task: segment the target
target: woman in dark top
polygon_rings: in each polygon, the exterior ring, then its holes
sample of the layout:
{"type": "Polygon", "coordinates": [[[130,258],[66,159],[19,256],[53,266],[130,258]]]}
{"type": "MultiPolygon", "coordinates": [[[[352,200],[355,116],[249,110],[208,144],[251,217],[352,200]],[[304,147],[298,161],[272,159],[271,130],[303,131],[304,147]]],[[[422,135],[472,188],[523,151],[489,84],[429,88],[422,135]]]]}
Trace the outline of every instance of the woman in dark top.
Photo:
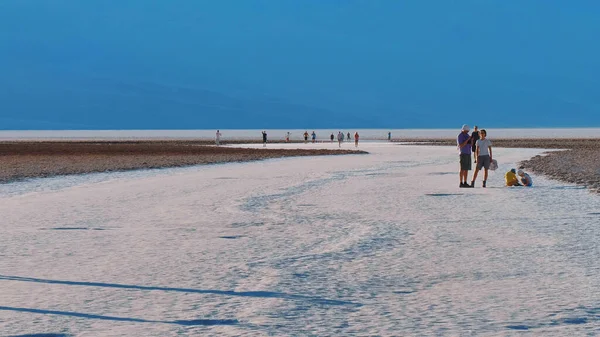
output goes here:
{"type": "Polygon", "coordinates": [[[478,126],[474,126],[474,128],[471,137],[471,142],[472,150],[474,157],[474,162],[477,163],[476,150],[476,143],[480,138],[479,132],[478,130],[478,126]]]}

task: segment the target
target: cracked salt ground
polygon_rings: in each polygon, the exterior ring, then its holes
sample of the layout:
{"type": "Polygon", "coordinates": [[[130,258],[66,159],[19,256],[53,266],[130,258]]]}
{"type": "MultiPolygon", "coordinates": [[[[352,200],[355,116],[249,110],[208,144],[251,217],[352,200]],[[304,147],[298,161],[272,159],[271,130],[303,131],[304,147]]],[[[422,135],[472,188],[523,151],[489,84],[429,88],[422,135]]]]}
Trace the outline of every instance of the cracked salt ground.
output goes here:
{"type": "MultiPolygon", "coordinates": [[[[489,177],[489,188],[457,189],[457,156],[454,148],[397,146],[376,142],[360,144],[370,155],[334,157],[290,158],[249,163],[149,171],[43,179],[5,185],[0,190],[0,335],[105,336],[254,335],[455,335],[500,336],[521,333],[543,336],[592,335],[600,333],[600,227],[598,221],[599,198],[585,190],[536,176],[534,189],[502,188],[502,172],[543,150],[527,149],[494,149],[501,168],[489,177]]],[[[284,144],[280,147],[331,146],[327,144],[284,144]]]]}

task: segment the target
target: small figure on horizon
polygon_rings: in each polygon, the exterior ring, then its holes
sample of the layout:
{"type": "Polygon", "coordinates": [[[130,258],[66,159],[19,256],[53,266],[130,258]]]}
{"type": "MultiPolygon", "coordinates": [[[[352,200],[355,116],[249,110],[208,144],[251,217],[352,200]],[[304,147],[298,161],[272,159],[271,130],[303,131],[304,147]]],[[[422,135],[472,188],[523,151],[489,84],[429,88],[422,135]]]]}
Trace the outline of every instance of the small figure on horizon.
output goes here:
{"type": "Polygon", "coordinates": [[[220,130],[218,130],[216,131],[215,142],[218,147],[220,145],[220,141],[222,134],[221,135],[220,130]]]}
{"type": "Polygon", "coordinates": [[[349,131],[347,134],[347,141],[351,141],[351,135],[349,131]]]}
{"type": "Polygon", "coordinates": [[[391,141],[391,132],[388,132],[388,141],[391,141]]]}
{"type": "Polygon", "coordinates": [[[355,132],[354,136],[355,142],[355,147],[358,147],[359,140],[359,136],[358,132],[355,132]]]}
{"type": "Polygon", "coordinates": [[[286,135],[286,143],[289,143],[290,141],[290,132],[287,132],[286,135]]]}
{"type": "Polygon", "coordinates": [[[484,174],[483,183],[482,187],[486,188],[486,184],[488,176],[488,171],[490,167],[491,161],[493,160],[492,153],[492,144],[490,140],[485,137],[487,137],[487,133],[485,129],[479,130],[480,138],[476,143],[477,164],[471,183],[470,187],[474,187],[474,184],[476,180],[478,173],[481,168],[484,168],[484,174]]]}
{"type": "Polygon", "coordinates": [[[480,139],[479,131],[478,130],[478,126],[475,125],[473,131],[472,135],[471,133],[471,138],[472,150],[474,158],[475,163],[477,163],[476,150],[476,141],[480,139]]]}
{"type": "Polygon", "coordinates": [[[518,177],[519,175],[520,183],[524,186],[531,187],[532,185],[532,180],[529,174],[525,173],[523,170],[519,169],[517,172],[518,177]]]}
{"type": "Polygon", "coordinates": [[[316,141],[316,134],[314,130],[311,135],[312,139],[312,143],[315,143],[316,141]]]}
{"type": "Polygon", "coordinates": [[[459,154],[460,172],[459,170],[460,183],[459,187],[461,188],[472,187],[467,183],[468,175],[468,171],[472,169],[471,158],[471,144],[470,146],[471,138],[469,135],[469,131],[470,129],[468,125],[464,124],[461,129],[461,131],[457,137],[457,146],[459,150],[459,154]]]}
{"type": "Polygon", "coordinates": [[[344,134],[340,131],[339,130],[337,137],[339,147],[341,148],[341,145],[344,139],[344,134]]]}
{"type": "Polygon", "coordinates": [[[306,130],[304,134],[303,133],[304,139],[304,143],[307,143],[309,134],[308,133],[306,130]]]}
{"type": "Polygon", "coordinates": [[[266,131],[262,131],[263,145],[263,147],[266,147],[267,141],[267,133],[266,131]]]}
{"type": "Polygon", "coordinates": [[[522,186],[519,182],[519,181],[516,174],[516,170],[513,168],[505,174],[505,182],[506,186],[522,186]]]}
{"type": "Polygon", "coordinates": [[[331,142],[335,141],[334,140],[334,135],[332,132],[330,136],[331,142]]]}

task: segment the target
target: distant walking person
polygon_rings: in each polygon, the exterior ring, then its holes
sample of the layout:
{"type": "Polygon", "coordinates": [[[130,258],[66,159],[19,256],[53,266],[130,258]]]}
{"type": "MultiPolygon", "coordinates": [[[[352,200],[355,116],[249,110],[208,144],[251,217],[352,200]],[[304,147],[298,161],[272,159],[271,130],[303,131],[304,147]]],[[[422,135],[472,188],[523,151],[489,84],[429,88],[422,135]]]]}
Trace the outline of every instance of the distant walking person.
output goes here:
{"type": "Polygon", "coordinates": [[[478,130],[478,126],[474,126],[473,133],[471,134],[471,138],[472,150],[474,158],[475,163],[477,163],[476,150],[476,141],[480,139],[479,131],[478,130]]]}
{"type": "Polygon", "coordinates": [[[341,145],[344,139],[344,134],[339,131],[337,137],[339,147],[341,148],[341,145]]]}
{"type": "Polygon", "coordinates": [[[331,142],[335,141],[334,140],[334,136],[333,132],[330,136],[331,142]]]}
{"type": "Polygon", "coordinates": [[[358,147],[359,140],[359,136],[358,132],[355,132],[354,137],[355,143],[355,147],[358,147]]]}
{"type": "Polygon", "coordinates": [[[312,139],[312,143],[315,143],[316,141],[316,134],[314,130],[311,135],[312,139]]]}
{"type": "Polygon", "coordinates": [[[388,132],[388,141],[391,141],[391,132],[388,132]]]}
{"type": "Polygon", "coordinates": [[[266,131],[262,131],[263,145],[263,147],[266,147],[267,141],[267,133],[266,131]]]}
{"type": "Polygon", "coordinates": [[[220,130],[218,130],[216,131],[215,142],[218,147],[220,145],[220,141],[222,134],[221,135],[220,130]]]}
{"type": "Polygon", "coordinates": [[[476,142],[476,146],[477,162],[476,169],[473,176],[470,187],[474,187],[474,184],[476,180],[478,173],[481,168],[484,168],[484,177],[482,187],[486,188],[486,184],[488,176],[488,172],[492,159],[492,144],[490,140],[485,137],[487,137],[487,133],[485,129],[481,129],[479,133],[481,138],[476,142]]]}
{"type": "Polygon", "coordinates": [[[286,135],[286,142],[289,143],[290,139],[290,132],[287,132],[286,135]]]}
{"type": "Polygon", "coordinates": [[[347,134],[347,141],[351,141],[351,135],[349,131],[347,134]]]}
{"type": "Polygon", "coordinates": [[[469,135],[469,126],[465,124],[462,126],[461,131],[457,137],[457,146],[459,150],[460,161],[460,172],[459,170],[460,183],[459,187],[461,188],[472,187],[467,183],[468,177],[468,171],[472,169],[471,156],[471,138],[469,135]]]}
{"type": "Polygon", "coordinates": [[[308,133],[306,130],[304,134],[303,133],[304,139],[304,143],[307,143],[309,134],[308,133]]]}

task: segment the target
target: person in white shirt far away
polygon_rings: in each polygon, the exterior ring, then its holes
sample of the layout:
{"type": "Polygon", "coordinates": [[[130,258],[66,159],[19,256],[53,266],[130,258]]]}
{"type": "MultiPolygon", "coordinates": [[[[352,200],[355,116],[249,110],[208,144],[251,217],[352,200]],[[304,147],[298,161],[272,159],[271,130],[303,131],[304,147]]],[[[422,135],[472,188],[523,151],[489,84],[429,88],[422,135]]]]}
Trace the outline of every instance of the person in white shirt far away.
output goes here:
{"type": "Polygon", "coordinates": [[[487,137],[487,132],[484,128],[479,131],[480,139],[476,141],[476,145],[477,163],[475,171],[471,182],[470,187],[474,187],[474,184],[478,175],[479,170],[484,169],[484,176],[482,185],[485,189],[488,176],[488,172],[491,163],[493,159],[492,149],[492,145],[491,141],[487,137]]]}
{"type": "Polygon", "coordinates": [[[220,130],[217,130],[216,133],[215,142],[218,147],[220,145],[220,141],[222,134],[221,135],[220,130]]]}

